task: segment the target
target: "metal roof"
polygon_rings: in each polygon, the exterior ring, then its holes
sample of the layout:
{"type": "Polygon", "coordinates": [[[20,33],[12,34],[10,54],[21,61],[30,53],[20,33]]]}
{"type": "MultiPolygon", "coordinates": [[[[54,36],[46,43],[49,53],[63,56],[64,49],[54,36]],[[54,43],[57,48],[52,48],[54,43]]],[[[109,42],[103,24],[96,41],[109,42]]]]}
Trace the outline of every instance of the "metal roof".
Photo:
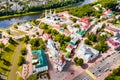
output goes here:
{"type": "Polygon", "coordinates": [[[44,50],[36,50],[32,51],[33,56],[35,54],[39,55],[38,56],[39,63],[36,65],[35,64],[35,68],[40,68],[41,67],[48,66],[48,64],[47,60],[45,56],[44,50]]]}

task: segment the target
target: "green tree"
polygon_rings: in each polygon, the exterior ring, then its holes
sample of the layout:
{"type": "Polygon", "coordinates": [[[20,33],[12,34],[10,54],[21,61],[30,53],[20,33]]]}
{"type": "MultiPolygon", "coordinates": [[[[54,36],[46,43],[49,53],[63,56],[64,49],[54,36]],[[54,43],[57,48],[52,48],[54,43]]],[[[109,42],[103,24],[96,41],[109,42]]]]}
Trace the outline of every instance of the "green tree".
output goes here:
{"type": "Polygon", "coordinates": [[[80,58],[77,63],[78,64],[80,65],[78,66],[82,66],[84,61],[82,60],[84,59],[80,58]]]}
{"type": "Polygon", "coordinates": [[[77,20],[77,19],[72,17],[69,19],[74,22],[75,24],[77,20]]]}
{"type": "Polygon", "coordinates": [[[27,53],[27,49],[25,48],[24,47],[21,51],[22,56],[23,55],[26,55],[27,53]]]}
{"type": "Polygon", "coordinates": [[[15,42],[12,38],[11,36],[8,41],[9,43],[14,44],[15,42]]]}
{"type": "Polygon", "coordinates": [[[83,42],[88,45],[92,45],[91,41],[87,39],[83,42]]]}
{"type": "Polygon", "coordinates": [[[108,46],[106,42],[102,41],[98,43],[94,48],[99,51],[106,52],[104,51],[108,50],[108,46]]]}
{"type": "Polygon", "coordinates": [[[36,35],[39,35],[39,32],[36,32],[36,35]]]}
{"type": "Polygon", "coordinates": [[[11,33],[9,29],[6,31],[9,35],[11,33]]]}
{"type": "Polygon", "coordinates": [[[102,28],[106,27],[106,26],[105,22],[103,25],[102,23],[102,28]]]}
{"type": "Polygon", "coordinates": [[[41,29],[48,29],[47,25],[45,23],[41,23],[40,26],[41,29]]]}
{"type": "Polygon", "coordinates": [[[30,40],[30,42],[32,49],[33,50],[37,49],[37,50],[41,49],[45,49],[45,44],[43,40],[42,39],[42,38],[38,39],[34,39],[30,40]]]}
{"type": "Polygon", "coordinates": [[[33,74],[31,75],[26,79],[29,80],[37,80],[37,74],[33,74]]]}
{"type": "Polygon", "coordinates": [[[81,27],[77,24],[75,24],[74,26],[75,28],[79,28],[81,27]]]}
{"type": "Polygon", "coordinates": [[[29,36],[25,36],[23,39],[24,42],[27,43],[28,43],[29,39],[30,40],[29,36]]]}
{"type": "Polygon", "coordinates": [[[120,67],[116,68],[118,69],[113,70],[113,71],[110,75],[105,78],[105,80],[120,80],[120,67]]]}
{"type": "Polygon", "coordinates": [[[25,62],[26,61],[24,57],[22,56],[20,56],[18,62],[18,66],[22,66],[25,62]]]}
{"type": "Polygon", "coordinates": [[[84,62],[85,61],[81,58],[75,57],[74,60],[75,64],[79,66],[82,66],[84,62]]]}
{"type": "Polygon", "coordinates": [[[3,50],[5,46],[4,43],[0,42],[0,48],[2,53],[2,49],[3,50]]]}
{"type": "Polygon", "coordinates": [[[18,28],[17,24],[15,24],[12,26],[16,29],[18,29],[18,28]]]}
{"type": "Polygon", "coordinates": [[[104,42],[107,40],[107,35],[100,35],[99,33],[98,38],[98,40],[104,42]]]}
{"type": "Polygon", "coordinates": [[[66,24],[62,24],[61,27],[64,27],[62,28],[67,29],[67,25],[66,24]]]}
{"type": "Polygon", "coordinates": [[[96,35],[92,33],[87,33],[87,38],[92,41],[95,42],[96,40],[96,35]]]}

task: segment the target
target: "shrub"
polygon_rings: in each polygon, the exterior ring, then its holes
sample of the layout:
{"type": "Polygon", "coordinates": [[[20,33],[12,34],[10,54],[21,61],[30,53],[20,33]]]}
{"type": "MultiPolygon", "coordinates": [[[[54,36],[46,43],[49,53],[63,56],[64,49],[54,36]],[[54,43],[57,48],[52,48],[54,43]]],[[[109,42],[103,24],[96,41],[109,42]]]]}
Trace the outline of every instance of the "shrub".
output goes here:
{"type": "Polygon", "coordinates": [[[86,39],[84,42],[85,44],[90,45],[92,44],[90,40],[86,39]]]}
{"type": "Polygon", "coordinates": [[[25,62],[25,58],[22,56],[19,57],[18,66],[22,66],[25,62]]]}
{"type": "Polygon", "coordinates": [[[82,66],[84,62],[82,58],[75,57],[74,60],[75,64],[78,66],[82,66]]]}
{"type": "Polygon", "coordinates": [[[21,51],[21,52],[22,55],[26,55],[27,53],[26,47],[25,49],[24,47],[21,51]]]}

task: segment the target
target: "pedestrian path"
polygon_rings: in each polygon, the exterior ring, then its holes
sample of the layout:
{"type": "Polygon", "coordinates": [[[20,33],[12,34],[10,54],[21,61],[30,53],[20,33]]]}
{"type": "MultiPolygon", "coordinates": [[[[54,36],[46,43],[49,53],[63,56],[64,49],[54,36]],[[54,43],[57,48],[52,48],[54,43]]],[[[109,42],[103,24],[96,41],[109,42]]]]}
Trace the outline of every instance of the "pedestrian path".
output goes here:
{"type": "Polygon", "coordinates": [[[94,80],[96,80],[96,76],[87,69],[84,71],[91,76],[94,80]]]}
{"type": "Polygon", "coordinates": [[[17,64],[20,54],[20,52],[24,44],[22,43],[24,42],[20,42],[17,46],[14,52],[14,54],[12,62],[12,67],[11,65],[10,70],[11,70],[8,75],[8,80],[16,80],[17,76],[16,72],[18,69],[18,65],[17,64]]]}

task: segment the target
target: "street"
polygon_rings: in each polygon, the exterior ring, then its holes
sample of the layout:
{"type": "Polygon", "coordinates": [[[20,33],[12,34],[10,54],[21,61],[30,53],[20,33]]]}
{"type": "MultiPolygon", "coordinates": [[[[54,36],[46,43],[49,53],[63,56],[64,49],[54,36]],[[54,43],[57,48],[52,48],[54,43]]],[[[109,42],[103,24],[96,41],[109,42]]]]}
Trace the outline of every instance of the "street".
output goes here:
{"type": "Polygon", "coordinates": [[[90,67],[87,69],[90,73],[87,73],[87,71],[85,71],[81,74],[75,78],[73,79],[76,80],[92,80],[95,78],[92,76],[95,76],[97,80],[98,77],[103,77],[101,75],[107,72],[108,71],[112,72],[110,71],[112,71],[111,67],[115,64],[116,64],[117,60],[118,62],[120,58],[120,53],[116,52],[117,53],[112,53],[111,55],[107,56],[94,65],[90,67]]]}
{"type": "Polygon", "coordinates": [[[120,54],[116,53],[112,54],[111,56],[107,57],[104,59],[103,59],[95,65],[92,67],[88,68],[89,71],[93,73],[96,77],[98,77],[105,72],[106,72],[107,69],[110,70],[110,68],[114,63],[115,65],[116,61],[118,61],[120,57],[120,54]]]}
{"type": "Polygon", "coordinates": [[[84,72],[78,76],[72,80],[94,80],[85,72],[84,72]]]}

